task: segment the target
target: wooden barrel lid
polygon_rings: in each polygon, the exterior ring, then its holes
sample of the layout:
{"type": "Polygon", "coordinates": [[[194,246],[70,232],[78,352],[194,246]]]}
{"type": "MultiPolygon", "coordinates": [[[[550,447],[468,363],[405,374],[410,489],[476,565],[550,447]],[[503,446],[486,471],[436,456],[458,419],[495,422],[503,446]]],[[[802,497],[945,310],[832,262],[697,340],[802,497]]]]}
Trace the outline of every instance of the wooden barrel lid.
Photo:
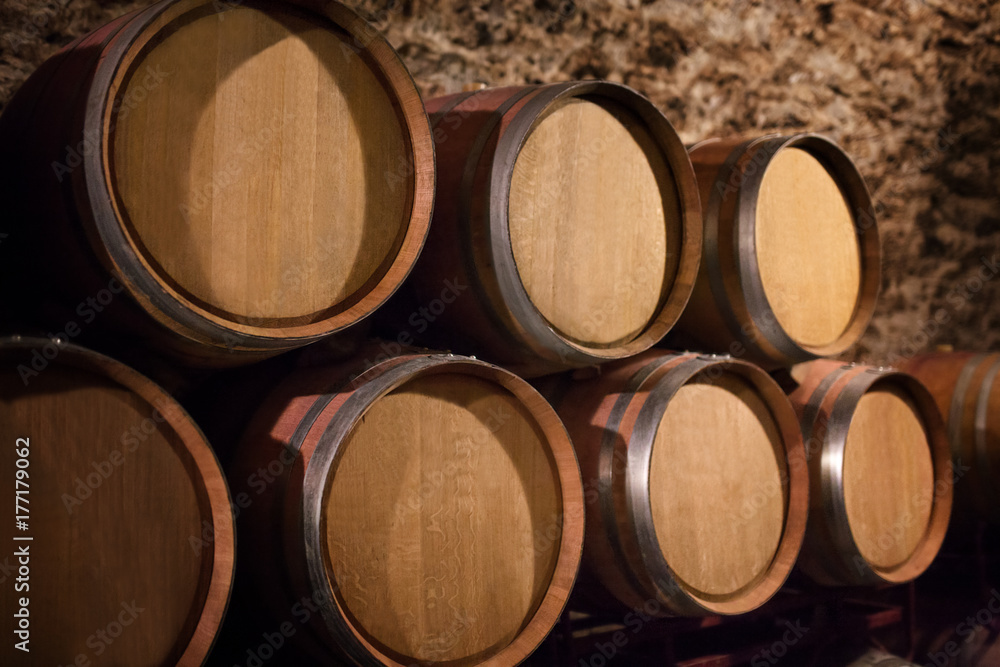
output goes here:
{"type": "Polygon", "coordinates": [[[538,311],[563,336],[585,346],[610,346],[635,339],[658,314],[675,275],[681,235],[681,208],[666,155],[640,118],[622,105],[605,98],[570,97],[555,104],[532,129],[518,155],[513,170],[508,207],[511,246],[521,282],[538,311]]]}
{"type": "Polygon", "coordinates": [[[656,533],[665,560],[676,577],[699,596],[712,600],[723,599],[756,582],[771,567],[785,527],[787,467],[781,433],[769,408],[755,388],[742,378],[726,373],[716,379],[697,377],[680,388],[673,396],[660,422],[651,456],[649,490],[656,533]]]}
{"type": "Polygon", "coordinates": [[[755,231],[756,249],[761,280],[768,300],[778,322],[792,339],[802,345],[820,347],[834,343],[852,323],[861,289],[861,250],[856,233],[854,217],[837,181],[824,164],[806,150],[790,146],[778,152],[768,164],[758,194],[755,231]]]}
{"type": "Polygon", "coordinates": [[[925,536],[929,525],[935,488],[935,475],[929,439],[919,410],[905,389],[891,385],[877,385],[861,396],[847,433],[843,469],[844,499],[851,532],[860,553],[876,570],[891,570],[909,559],[925,536]]]}
{"type": "MultiPolygon", "coordinates": [[[[202,316],[240,331],[274,336],[287,335],[290,328],[320,322],[356,304],[386,273],[400,251],[414,204],[415,156],[406,119],[384,63],[359,48],[358,40],[326,19],[276,2],[268,6],[188,2],[152,27],[156,36],[132,51],[116,82],[116,112],[109,116],[109,187],[128,239],[147,270],[202,316]]],[[[406,77],[401,64],[393,76],[406,77]]]]}
{"type": "MultiPolygon", "coordinates": [[[[6,495],[14,497],[15,440],[28,437],[29,508],[26,531],[17,531],[12,520],[4,533],[6,543],[30,548],[30,581],[31,655],[38,664],[78,664],[78,656],[108,664],[201,664],[210,647],[227,603],[232,574],[234,535],[228,493],[212,451],[197,428],[178,405],[146,379],[110,359],[70,346],[44,342],[28,347],[7,339],[0,341],[0,355],[13,367],[38,369],[25,383],[16,371],[0,374],[0,436],[9,446],[3,448],[2,467],[8,473],[0,483],[6,495]],[[31,349],[45,350],[47,365],[32,365],[31,349]],[[11,541],[29,535],[32,541],[11,541]]],[[[4,608],[9,610],[13,589],[4,593],[4,608]]],[[[12,655],[9,643],[3,654],[12,655]]]]}
{"type": "Polygon", "coordinates": [[[372,403],[340,448],[343,452],[327,483],[325,522],[328,575],[353,628],[372,645],[401,664],[477,664],[506,648],[525,628],[549,590],[560,549],[564,511],[561,486],[548,437],[524,403],[500,385],[480,377],[451,373],[415,377],[372,403]]]}

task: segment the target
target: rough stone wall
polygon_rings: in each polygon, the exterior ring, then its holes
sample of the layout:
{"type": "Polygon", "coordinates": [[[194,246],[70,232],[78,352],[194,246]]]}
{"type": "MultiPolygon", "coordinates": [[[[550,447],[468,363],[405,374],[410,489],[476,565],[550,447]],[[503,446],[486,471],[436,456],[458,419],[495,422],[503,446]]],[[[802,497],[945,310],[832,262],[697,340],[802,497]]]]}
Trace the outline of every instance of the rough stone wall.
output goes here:
{"type": "MultiPolygon", "coordinates": [[[[848,357],[880,364],[942,343],[973,350],[1000,349],[1000,227],[1000,5],[966,0],[883,0],[824,2],[813,0],[660,0],[655,2],[542,0],[458,2],[347,0],[387,35],[427,96],[457,91],[466,83],[510,84],[600,77],[628,84],[652,98],[688,142],[711,136],[809,130],[824,133],[842,144],[866,177],[880,212],[884,265],[883,289],[876,317],[864,339],[848,357]]],[[[4,104],[29,73],[62,45],[127,11],[149,3],[108,0],[0,0],[0,104],[4,104]]]]}

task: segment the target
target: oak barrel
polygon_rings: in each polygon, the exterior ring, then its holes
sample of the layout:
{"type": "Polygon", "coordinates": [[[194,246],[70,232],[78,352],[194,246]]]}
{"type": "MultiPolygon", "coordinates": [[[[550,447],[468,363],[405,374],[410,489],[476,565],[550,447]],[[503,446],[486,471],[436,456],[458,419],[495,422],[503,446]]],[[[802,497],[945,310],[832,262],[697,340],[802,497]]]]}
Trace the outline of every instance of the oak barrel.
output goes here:
{"type": "Polygon", "coordinates": [[[801,418],[811,482],[810,521],[800,560],[801,569],[817,582],[829,585],[863,585],[906,582],[919,576],[936,557],[948,527],[952,502],[952,470],[942,418],[930,394],[914,377],[897,371],[824,360],[802,364],[794,373],[801,384],[789,395],[801,418]]]}
{"type": "Polygon", "coordinates": [[[842,353],[861,337],[873,314],[880,285],[880,243],[873,205],[864,180],[848,156],[830,140],[814,134],[767,136],[750,140],[709,140],[694,145],[690,151],[702,198],[705,224],[703,258],[691,301],[677,325],[677,343],[708,351],[724,352],[771,367],[842,353]]]}
{"type": "Polygon", "coordinates": [[[955,487],[956,499],[965,511],[970,511],[982,518],[1000,524],[1000,399],[1000,353],[938,352],[916,356],[903,364],[904,370],[913,375],[928,388],[945,418],[956,475],[962,474],[961,482],[955,487]]]}
{"type": "Polygon", "coordinates": [[[690,294],[700,255],[700,206],[689,158],[673,127],[651,102],[625,86],[599,81],[483,89],[428,101],[438,159],[438,197],[427,247],[413,272],[414,301],[400,322],[399,335],[474,354],[531,375],[625,357],[648,349],[672,327],[690,294]]]}
{"type": "Polygon", "coordinates": [[[7,521],[4,570],[7,581],[0,595],[8,636],[0,652],[2,664],[39,664],[202,665],[213,643],[229,599],[234,563],[234,522],[226,482],[209,444],[181,407],[153,383],[121,363],[69,343],[46,339],[8,337],[0,339],[0,431],[3,441],[1,488],[19,522],[7,521]],[[26,654],[14,645],[27,637],[26,654]],[[10,635],[10,629],[26,631],[27,636],[10,635]]]}
{"type": "Polygon", "coordinates": [[[793,409],[778,385],[761,369],[745,362],[727,358],[651,351],[629,360],[607,365],[596,378],[545,385],[570,433],[581,465],[587,508],[583,576],[595,584],[579,594],[582,607],[641,609],[649,615],[739,614],[760,606],[778,590],[793,567],[804,533],[807,513],[808,475],[798,424],[793,409]]]}
{"type": "Polygon", "coordinates": [[[296,646],[316,660],[347,659],[357,665],[516,665],[532,652],[558,620],[576,576],[583,540],[583,500],[579,470],[569,438],[554,411],[530,385],[505,370],[471,358],[440,354],[415,354],[393,358],[354,373],[345,368],[299,369],[267,398],[249,426],[229,472],[236,506],[247,506],[239,515],[242,557],[238,586],[274,614],[275,628],[305,599],[320,611],[307,618],[309,631],[295,633],[296,646]]]}
{"type": "Polygon", "coordinates": [[[83,328],[81,340],[104,341],[95,331],[139,333],[195,363],[236,364],[303,345],[360,321],[388,298],[408,273],[426,236],[434,190],[433,144],[419,93],[399,57],[373,28],[338,2],[167,0],[120,18],[66,47],[37,71],[13,99],[0,122],[0,196],[12,226],[0,249],[11,295],[21,297],[21,314],[29,325],[83,328]]]}

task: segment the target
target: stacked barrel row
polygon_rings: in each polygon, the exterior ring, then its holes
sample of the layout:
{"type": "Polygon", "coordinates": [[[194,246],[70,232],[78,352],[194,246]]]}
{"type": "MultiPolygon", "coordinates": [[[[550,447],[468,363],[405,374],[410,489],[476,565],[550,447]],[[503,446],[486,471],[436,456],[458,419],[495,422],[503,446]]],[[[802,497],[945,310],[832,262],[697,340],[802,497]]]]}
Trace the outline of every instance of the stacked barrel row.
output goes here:
{"type": "Polygon", "coordinates": [[[93,625],[117,622],[123,639],[103,645],[102,658],[120,664],[200,664],[210,652],[232,591],[234,602],[216,656],[249,665],[282,651],[319,664],[340,659],[361,665],[518,664],[538,646],[569,602],[583,609],[640,608],[653,615],[735,614],[760,606],[781,587],[796,561],[816,582],[847,585],[908,581],[928,567],[942,541],[952,501],[947,437],[934,400],[948,404],[953,448],[969,441],[979,489],[989,489],[996,460],[994,362],[977,356],[928,389],[906,374],[827,361],[785,367],[844,352],[860,337],[873,313],[880,279],[878,232],[865,183],[838,146],[814,134],[699,143],[688,150],[656,106],[624,85],[595,81],[488,89],[423,101],[392,48],[367,23],[336,3],[168,0],[123,17],[66,47],[28,80],[0,118],[2,197],[13,226],[0,244],[2,287],[11,309],[4,338],[3,429],[16,448],[4,469],[30,469],[37,565],[46,582],[35,591],[34,657],[57,665],[91,657],[93,625]],[[197,379],[182,398],[198,425],[174,398],[122,363],[77,346],[78,341],[167,378],[197,379]],[[59,628],[61,642],[43,640],[47,628],[59,628]],[[247,366],[207,376],[205,368],[247,366]]]}

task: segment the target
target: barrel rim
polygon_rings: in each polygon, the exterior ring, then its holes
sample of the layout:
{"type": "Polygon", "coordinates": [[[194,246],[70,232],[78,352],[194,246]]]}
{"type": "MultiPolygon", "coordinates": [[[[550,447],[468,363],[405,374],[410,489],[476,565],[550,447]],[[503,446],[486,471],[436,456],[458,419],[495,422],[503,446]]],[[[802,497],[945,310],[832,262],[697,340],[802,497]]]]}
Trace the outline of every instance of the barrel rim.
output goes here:
{"type": "Polygon", "coordinates": [[[509,316],[523,331],[532,349],[544,359],[562,364],[581,365],[627,357],[646,350],[662,339],[679,318],[691,295],[701,258],[701,204],[697,191],[693,167],[683,144],[672,125],[653,103],[636,91],[624,85],[601,80],[554,84],[538,87],[538,93],[526,102],[499,137],[493,156],[488,188],[489,249],[496,271],[497,283],[509,316]],[[631,341],[611,347],[588,346],[575,341],[557,332],[532,303],[518,273],[511,244],[508,211],[514,164],[530,134],[553,104],[570,97],[605,97],[622,105],[644,121],[663,154],[671,171],[680,211],[680,254],[673,282],[651,323],[631,341]]]}
{"type": "Polygon", "coordinates": [[[319,604],[326,627],[339,648],[361,665],[391,665],[405,667],[410,664],[384,652],[349,622],[330,576],[329,556],[327,552],[324,510],[333,472],[342,453],[341,444],[373,402],[409,381],[428,375],[458,371],[495,382],[519,399],[529,410],[547,439],[549,457],[553,464],[563,516],[573,520],[563,520],[557,558],[544,596],[525,621],[520,632],[509,644],[488,656],[490,660],[512,665],[526,658],[541,642],[558,620],[568,598],[582,557],[584,497],[579,466],[567,432],[553,409],[538,392],[525,381],[504,369],[473,358],[446,354],[429,354],[394,358],[373,367],[354,381],[350,396],[333,406],[337,413],[325,424],[318,444],[310,456],[303,477],[301,498],[297,498],[296,522],[303,540],[308,580],[320,599],[319,604]]]}
{"type": "Polygon", "coordinates": [[[214,644],[229,605],[235,570],[235,524],[229,487],[215,453],[198,426],[181,405],[154,382],[125,364],[103,354],[69,342],[60,337],[48,338],[33,336],[12,335],[0,337],[0,356],[44,348],[48,345],[55,345],[59,353],[50,363],[61,363],[84,370],[93,371],[134,393],[152,406],[170,405],[170,410],[156,409],[185,445],[192,464],[183,466],[190,472],[197,471],[200,484],[193,484],[203,521],[212,520],[212,540],[203,540],[202,550],[211,550],[211,556],[203,556],[202,577],[208,576],[209,581],[203,596],[193,601],[192,612],[200,607],[197,621],[178,660],[177,665],[200,665],[205,660],[214,644]]]}
{"type": "MultiPolygon", "coordinates": [[[[825,403],[832,399],[832,405],[818,465],[822,496],[824,503],[822,515],[835,548],[831,559],[842,571],[838,579],[865,584],[902,583],[916,578],[927,568],[936,556],[943,542],[950,518],[952,502],[952,473],[950,448],[944,423],[933,397],[924,385],[911,375],[891,369],[849,366],[834,371],[823,380],[833,379],[826,389],[819,386],[809,399],[809,403],[825,403]],[[862,555],[856,544],[847,514],[843,483],[843,471],[847,437],[856,408],[863,395],[877,386],[894,386],[904,390],[919,408],[917,416],[923,424],[933,464],[934,489],[930,516],[920,540],[907,558],[899,565],[889,568],[874,567],[862,555]],[[839,384],[839,390],[831,397],[833,391],[839,384]]],[[[809,427],[813,435],[818,422],[809,427]]]]}
{"type": "Polygon", "coordinates": [[[170,287],[150,264],[123,225],[112,174],[109,144],[113,133],[114,101],[139,52],[166,27],[192,12],[207,11],[218,13],[238,6],[264,4],[254,0],[231,4],[199,0],[164,0],[135,16],[105,51],[86,99],[84,127],[94,135],[101,149],[87,152],[82,186],[91,204],[93,221],[102,244],[96,249],[141,307],[162,324],[179,326],[181,335],[232,352],[236,350],[281,350],[311,342],[361,321],[381,305],[397,290],[410,271],[425,242],[432,212],[435,182],[434,149],[429,124],[420,94],[408,70],[387,41],[352,10],[336,2],[312,8],[305,3],[284,1],[271,5],[287,12],[305,14],[331,30],[351,37],[377,77],[386,82],[385,91],[396,109],[413,166],[409,186],[409,205],[400,239],[388,267],[381,267],[358,291],[364,293],[358,301],[342,309],[336,303],[333,314],[312,322],[275,327],[242,324],[219,317],[170,287]]]}
{"type": "Polygon", "coordinates": [[[757,366],[735,358],[704,355],[690,358],[668,371],[651,391],[638,416],[629,442],[626,480],[626,501],[633,538],[638,542],[643,566],[665,602],[680,613],[698,615],[744,613],[762,605],[780,589],[791,571],[804,539],[808,513],[809,479],[799,422],[787,397],[776,382],[757,366]],[[659,424],[670,401],[681,387],[712,368],[736,375],[755,388],[769,410],[782,439],[776,446],[784,451],[783,467],[785,504],[782,536],[768,566],[750,582],[737,590],[723,595],[711,595],[698,591],[680,580],[663,557],[655,530],[649,493],[651,457],[659,424]]]}
{"type": "MultiPolygon", "coordinates": [[[[772,360],[792,363],[840,354],[854,345],[868,327],[874,314],[881,286],[881,241],[871,194],[857,166],[838,144],[827,137],[814,133],[799,133],[790,135],[771,134],[747,140],[734,149],[718,171],[709,201],[705,203],[706,237],[705,265],[712,290],[724,318],[732,333],[751,349],[757,350],[772,360]],[[770,162],[778,152],[787,148],[798,148],[807,152],[823,164],[837,183],[851,211],[861,259],[861,284],[850,323],[835,341],[823,346],[805,345],[793,340],[779,324],[763,286],[756,253],[756,215],[759,190],[770,162]],[[718,243],[732,243],[740,280],[727,284],[718,258],[718,243]],[[738,183],[731,206],[724,206],[732,176],[738,173],[738,183]],[[753,171],[740,171],[748,160],[758,165],[753,171]],[[732,226],[730,239],[724,234],[728,225],[732,226]],[[732,220],[722,220],[724,214],[732,220]]],[[[698,142],[690,150],[705,146],[710,142],[698,142]]]]}

